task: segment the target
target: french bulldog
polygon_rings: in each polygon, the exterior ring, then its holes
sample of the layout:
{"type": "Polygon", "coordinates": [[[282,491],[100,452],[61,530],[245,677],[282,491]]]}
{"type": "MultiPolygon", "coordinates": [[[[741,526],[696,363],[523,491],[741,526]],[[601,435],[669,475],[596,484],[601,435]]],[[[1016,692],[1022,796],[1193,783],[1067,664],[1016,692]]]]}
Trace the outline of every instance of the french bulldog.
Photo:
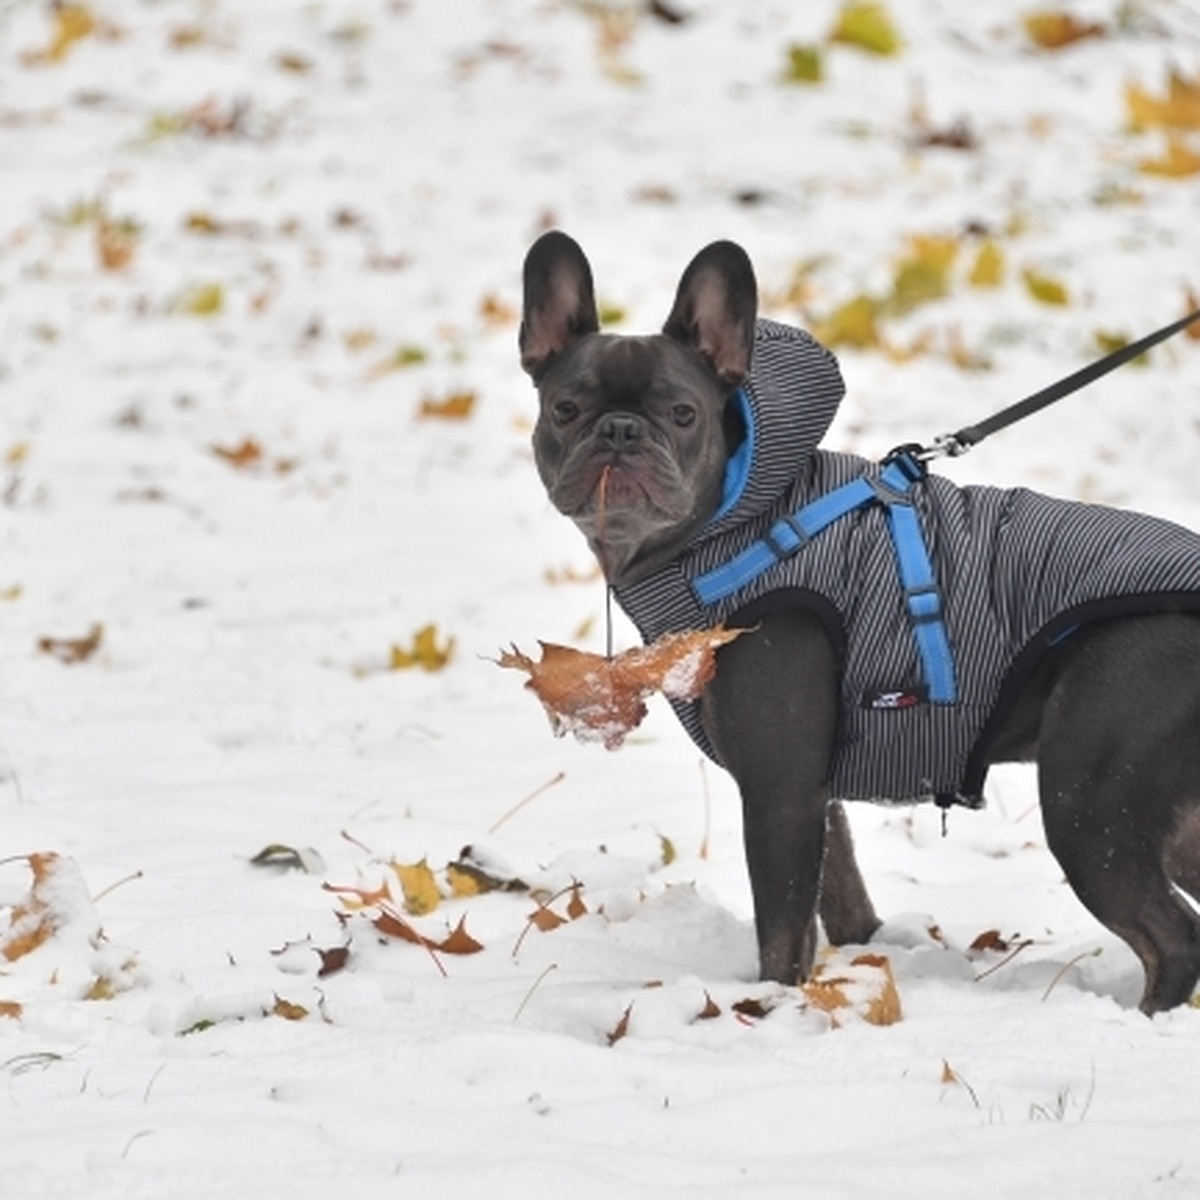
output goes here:
{"type": "MultiPolygon", "coordinates": [[[[699,540],[722,505],[730,458],[744,434],[731,399],[753,372],[758,289],[748,256],[732,242],[713,242],[687,266],[661,333],[629,337],[600,332],[590,265],[576,242],[557,230],[539,238],[526,257],[519,358],[538,389],[539,413],[533,435],[535,463],[552,504],[580,528],[617,595],[664,570],[699,540]]],[[[1187,1002],[1200,977],[1200,916],[1180,890],[1200,900],[1200,617],[1194,612],[1155,612],[1090,621],[1042,653],[986,745],[986,762],[1036,761],[1047,842],[1083,905],[1132,948],[1144,968],[1143,1012],[1152,1013],[1187,1002]]],[[[830,768],[840,735],[842,651],[826,622],[804,605],[757,606],[731,620],[754,630],[718,651],[717,670],[700,703],[699,719],[710,746],[739,786],[762,979],[796,985],[811,972],[817,941],[817,914],[834,944],[868,942],[880,924],[856,864],[849,826],[838,796],[830,796],[830,768]]]]}

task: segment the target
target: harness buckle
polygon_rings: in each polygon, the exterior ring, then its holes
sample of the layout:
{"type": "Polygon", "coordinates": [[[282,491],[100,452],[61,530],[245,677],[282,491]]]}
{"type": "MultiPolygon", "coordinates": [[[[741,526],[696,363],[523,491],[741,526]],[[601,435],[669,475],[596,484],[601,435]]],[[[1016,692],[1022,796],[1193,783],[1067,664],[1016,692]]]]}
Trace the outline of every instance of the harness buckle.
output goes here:
{"type": "Polygon", "coordinates": [[[940,593],[935,582],[920,587],[905,589],[905,603],[911,622],[915,625],[938,623],[942,618],[942,605],[940,593]]]}
{"type": "Polygon", "coordinates": [[[881,461],[882,467],[897,465],[911,483],[916,483],[926,478],[928,473],[927,460],[930,455],[926,448],[917,443],[906,443],[892,449],[881,461]]]}
{"type": "Polygon", "coordinates": [[[811,540],[810,536],[795,518],[795,514],[788,514],[779,519],[773,526],[764,533],[763,540],[774,555],[781,562],[795,554],[811,540]],[[795,545],[785,546],[780,540],[780,534],[789,533],[795,538],[795,545]]]}

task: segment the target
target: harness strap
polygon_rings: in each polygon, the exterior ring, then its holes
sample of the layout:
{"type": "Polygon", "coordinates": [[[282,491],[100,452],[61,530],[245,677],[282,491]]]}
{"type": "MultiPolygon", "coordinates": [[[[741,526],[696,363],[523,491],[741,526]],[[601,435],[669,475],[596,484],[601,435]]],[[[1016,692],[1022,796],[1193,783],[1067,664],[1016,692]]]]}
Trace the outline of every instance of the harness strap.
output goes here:
{"type": "Polygon", "coordinates": [[[906,607],[931,702],[942,704],[956,703],[957,693],[953,656],[944,622],[941,598],[917,513],[911,502],[910,489],[925,473],[923,465],[906,447],[888,457],[878,478],[863,477],[834,489],[773,524],[766,535],[726,562],[695,578],[691,585],[700,602],[710,606],[740,590],[773,566],[797,553],[815,536],[842,517],[870,503],[883,504],[906,607]]]}

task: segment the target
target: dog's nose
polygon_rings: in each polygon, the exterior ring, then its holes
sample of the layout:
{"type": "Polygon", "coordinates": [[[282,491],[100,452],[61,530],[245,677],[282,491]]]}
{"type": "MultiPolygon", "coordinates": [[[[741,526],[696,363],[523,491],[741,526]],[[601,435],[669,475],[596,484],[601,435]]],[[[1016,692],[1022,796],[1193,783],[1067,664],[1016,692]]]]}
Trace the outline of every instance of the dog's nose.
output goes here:
{"type": "Polygon", "coordinates": [[[642,430],[641,423],[638,418],[629,414],[615,413],[607,415],[600,428],[599,435],[602,441],[613,449],[619,451],[627,448],[641,437],[642,430]]]}

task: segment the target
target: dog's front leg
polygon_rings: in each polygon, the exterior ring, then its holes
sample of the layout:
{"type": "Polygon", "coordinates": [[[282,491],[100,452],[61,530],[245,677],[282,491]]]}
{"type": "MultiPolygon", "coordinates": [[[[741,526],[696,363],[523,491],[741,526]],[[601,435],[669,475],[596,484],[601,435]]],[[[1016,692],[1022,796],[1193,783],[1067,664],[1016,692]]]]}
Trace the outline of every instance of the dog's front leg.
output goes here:
{"type": "MultiPolygon", "coordinates": [[[[816,946],[816,918],[825,857],[828,799],[825,786],[837,723],[837,661],[819,621],[803,611],[786,611],[765,616],[756,629],[719,651],[717,672],[703,699],[705,730],[738,784],[743,802],[744,836],[754,904],[762,977],[792,984],[808,977],[816,946]]],[[[857,872],[843,815],[836,809],[830,831],[831,899],[838,914],[834,936],[865,940],[878,924],[857,872]]]]}

